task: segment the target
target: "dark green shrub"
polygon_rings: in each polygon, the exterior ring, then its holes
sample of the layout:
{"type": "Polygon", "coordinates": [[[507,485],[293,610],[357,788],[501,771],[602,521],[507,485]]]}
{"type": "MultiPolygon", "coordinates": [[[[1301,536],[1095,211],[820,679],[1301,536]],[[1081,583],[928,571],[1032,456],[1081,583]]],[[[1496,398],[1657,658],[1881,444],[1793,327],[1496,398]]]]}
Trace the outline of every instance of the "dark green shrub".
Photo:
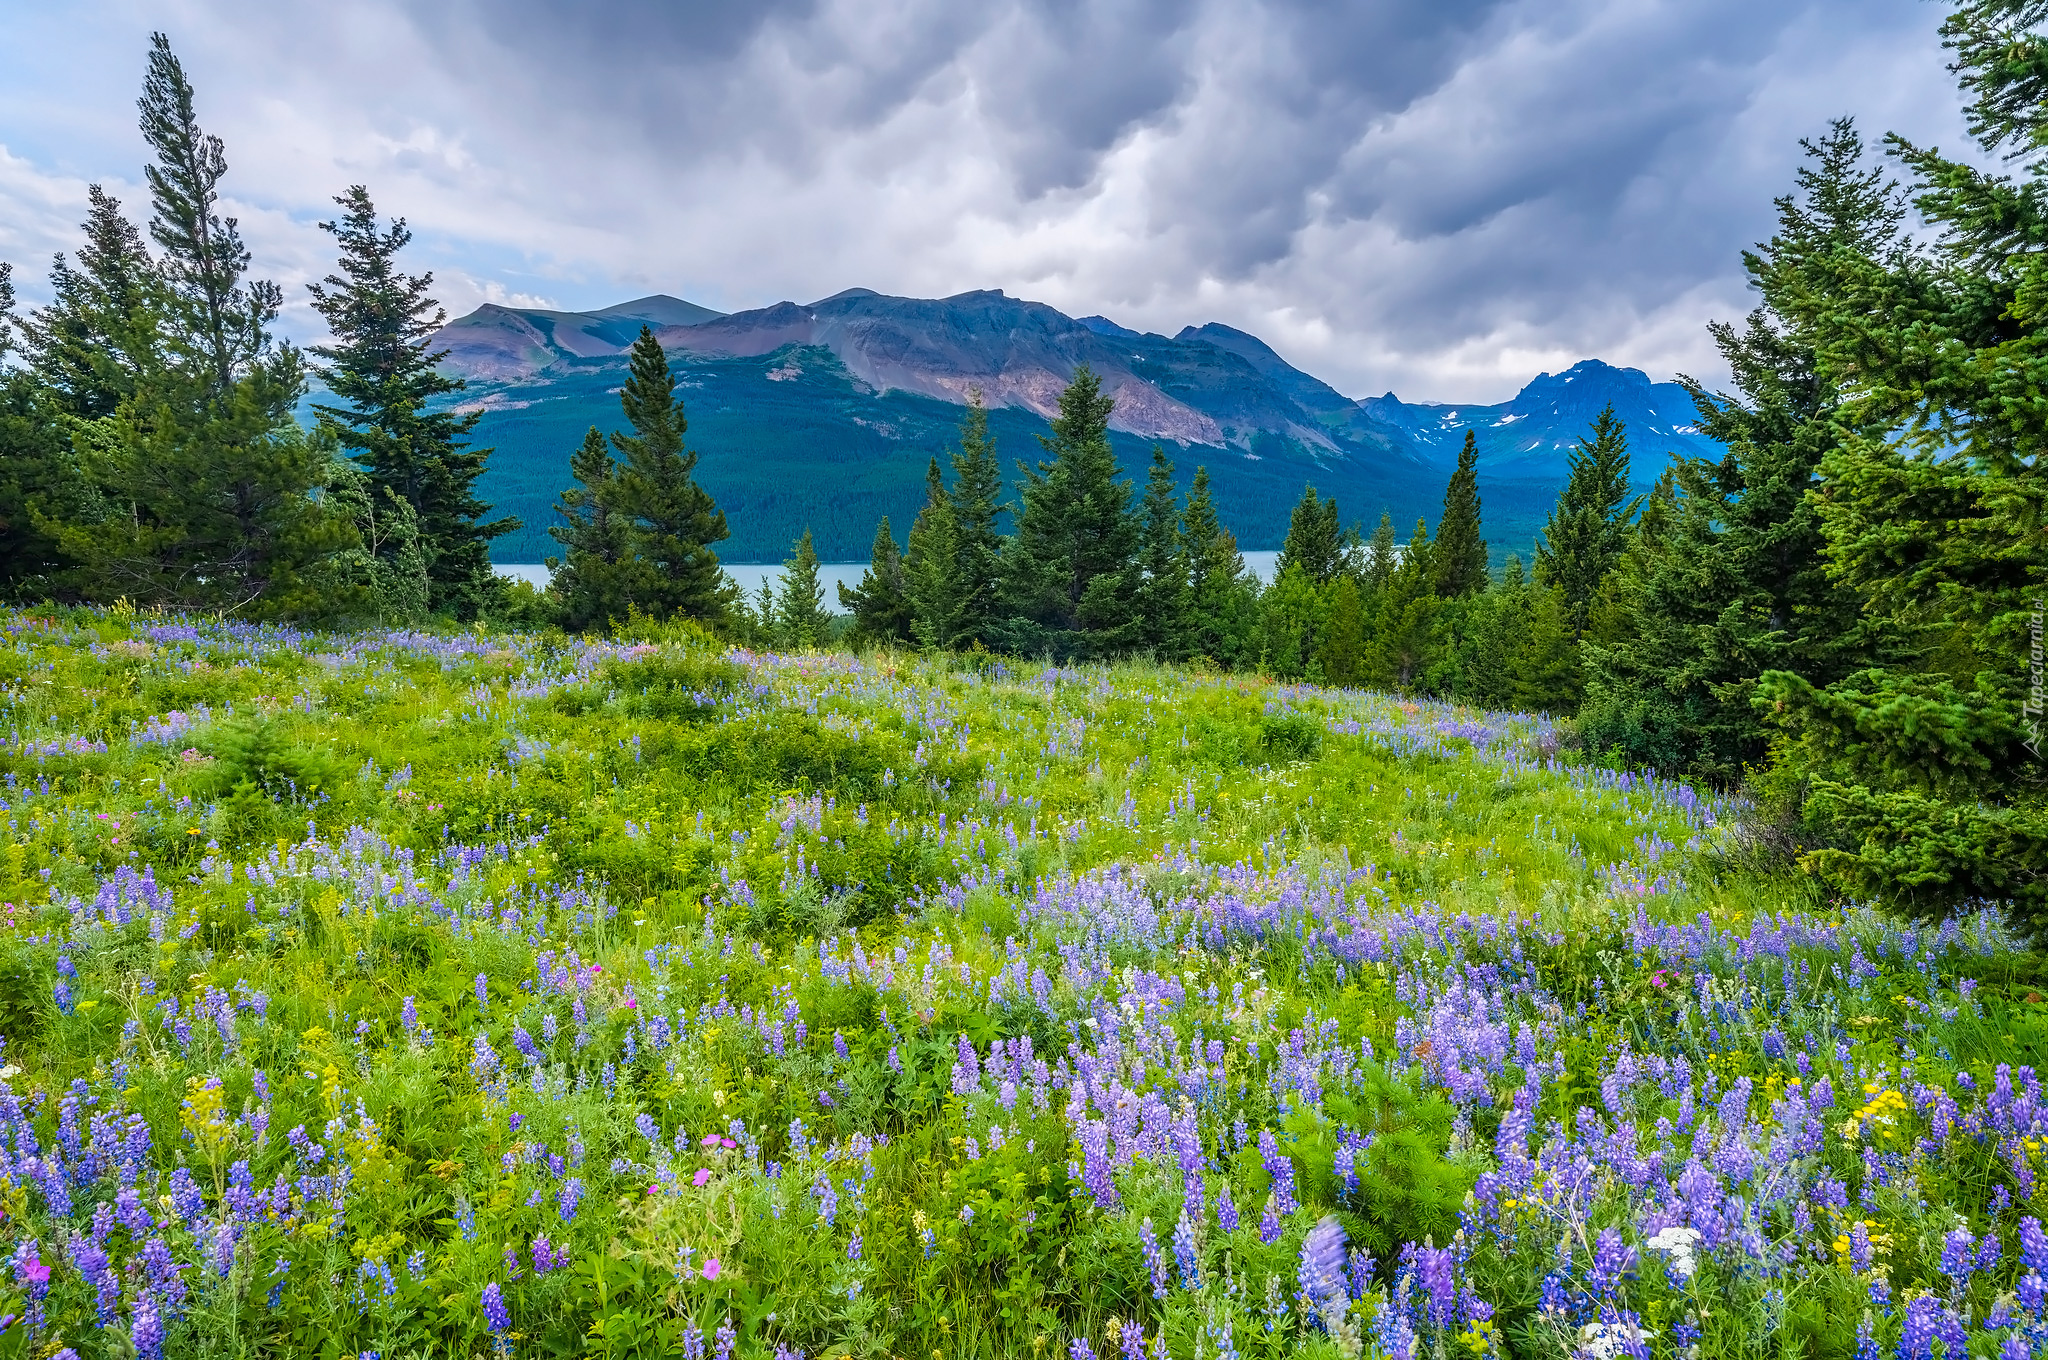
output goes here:
{"type": "Polygon", "coordinates": [[[1312,759],[1320,753],[1323,735],[1323,726],[1310,716],[1298,713],[1270,715],[1262,719],[1260,726],[1260,749],[1270,759],[1283,761],[1312,759]]]}
{"type": "Polygon", "coordinates": [[[746,672],[736,664],[705,650],[677,653],[609,664],[602,674],[620,693],[624,710],[631,715],[687,722],[707,722],[718,717],[718,707],[746,682],[746,672]]]}

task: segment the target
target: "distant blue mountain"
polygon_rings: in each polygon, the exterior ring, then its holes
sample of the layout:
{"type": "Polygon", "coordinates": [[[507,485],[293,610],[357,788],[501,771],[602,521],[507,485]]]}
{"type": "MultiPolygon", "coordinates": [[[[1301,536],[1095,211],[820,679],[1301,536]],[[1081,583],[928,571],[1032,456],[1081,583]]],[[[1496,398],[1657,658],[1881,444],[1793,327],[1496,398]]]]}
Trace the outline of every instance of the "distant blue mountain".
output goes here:
{"type": "Polygon", "coordinates": [[[1117,402],[1111,430],[1126,470],[1140,478],[1152,443],[1166,447],[1182,483],[1206,464],[1222,515],[1247,549],[1277,548],[1304,483],[1336,497],[1347,520],[1436,518],[1448,470],[1467,427],[1479,434],[1487,532],[1498,552],[1525,548],[1561,486],[1569,447],[1609,400],[1630,427],[1638,474],[1653,478],[1666,449],[1692,454],[1710,446],[1687,426],[1691,407],[1681,388],[1591,360],[1529,384],[1513,401],[1492,407],[1407,404],[1392,395],[1358,402],[1292,366],[1255,336],[1214,322],[1167,336],[1137,332],[1098,315],[1080,319],[992,290],[921,300],[852,289],[809,304],[788,303],[727,315],[661,294],[587,314],[487,306],[446,325],[437,338],[447,370],[469,381],[459,403],[483,413],[478,439],[495,448],[481,491],[526,526],[495,545],[500,561],[535,561],[553,548],[544,533],[572,451],[588,427],[616,428],[625,350],[643,325],[653,325],[682,383],[702,479],[728,513],[734,537],[720,547],[727,561],[778,561],[806,526],[828,560],[865,557],[876,519],[886,513],[900,536],[921,503],[924,464],[951,446],[968,392],[982,392],[1006,462],[1035,459],[1062,389],[1078,364],[1090,364],[1117,402]]]}
{"type": "Polygon", "coordinates": [[[1670,455],[1720,457],[1724,449],[1698,430],[1696,405],[1688,391],[1677,383],[1654,383],[1641,371],[1584,359],[1560,375],[1540,374],[1509,402],[1493,405],[1406,403],[1391,393],[1357,403],[1376,421],[1399,430],[1437,459],[1454,458],[1468,429],[1476,435],[1481,465],[1498,476],[1560,477],[1572,447],[1609,404],[1626,426],[1632,454],[1632,469],[1639,483],[1653,482],[1670,455]]]}

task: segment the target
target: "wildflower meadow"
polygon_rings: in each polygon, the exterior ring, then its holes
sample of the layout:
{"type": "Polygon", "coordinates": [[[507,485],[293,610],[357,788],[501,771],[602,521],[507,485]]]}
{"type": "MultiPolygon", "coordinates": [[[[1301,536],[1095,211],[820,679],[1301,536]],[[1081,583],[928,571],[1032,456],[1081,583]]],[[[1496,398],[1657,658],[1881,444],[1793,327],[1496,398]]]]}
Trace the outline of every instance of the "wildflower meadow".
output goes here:
{"type": "Polygon", "coordinates": [[[1992,911],[1914,925],[1838,899],[1746,852],[1743,808],[1680,783],[1564,757],[1548,719],[1142,664],[1074,667],[904,653],[753,654],[676,624],[612,641],[476,631],[319,633],[113,610],[0,614],[0,1356],[713,1356],[1223,1360],[1227,1357],[2032,1356],[2048,1350],[2048,1108],[2037,1071],[2048,1018],[2042,964],[1992,911]]]}

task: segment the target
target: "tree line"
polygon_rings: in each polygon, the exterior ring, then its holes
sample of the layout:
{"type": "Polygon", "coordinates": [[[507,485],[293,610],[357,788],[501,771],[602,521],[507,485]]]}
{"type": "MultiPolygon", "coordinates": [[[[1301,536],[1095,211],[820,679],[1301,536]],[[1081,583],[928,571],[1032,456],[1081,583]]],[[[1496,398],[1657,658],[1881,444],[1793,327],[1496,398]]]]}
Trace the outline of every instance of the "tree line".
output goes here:
{"type": "Polygon", "coordinates": [[[0,589],[13,599],[116,601],[257,617],[502,620],[589,630],[640,619],[690,619],[756,644],[885,646],[1082,659],[1137,655],[1559,715],[1559,740],[1594,757],[1748,792],[1751,849],[1796,859],[1842,894],[1930,915],[2005,900],[2029,923],[2048,922],[2048,786],[2040,756],[2048,414],[2048,63],[2038,59],[2048,0],[1963,0],[1943,25],[1980,149],[2027,172],[2003,176],[1892,136],[1876,159],[1848,119],[1813,140],[1772,235],[1742,257],[1760,302],[1744,320],[1710,328],[1733,379],[1726,393],[1684,379],[1722,458],[1676,458],[1638,492],[1624,427],[1608,411],[1577,442],[1565,488],[1530,558],[1489,573],[1472,440],[1462,450],[1435,527],[1346,526],[1336,502],[1305,491],[1269,587],[1249,574],[1199,470],[1184,501],[1159,449],[1141,487],[1122,473],[1106,435],[1114,403],[1087,369],[1077,372],[1011,502],[978,397],[902,542],[883,520],[864,579],[841,593],[850,631],[829,614],[807,533],[778,588],[744,598],[717,564],[726,519],[696,480],[674,373],[651,331],[633,345],[617,433],[585,437],[550,531],[563,548],[547,595],[515,592],[489,571],[488,543],[507,528],[474,493],[486,457],[429,340],[443,318],[427,276],[403,273],[404,221],[383,224],[360,185],[337,197],[338,270],[311,291],[334,339],[305,353],[273,337],[282,291],[252,277],[236,223],[218,210],[225,150],[199,127],[190,83],[162,35],[154,36],[140,108],[151,208],[146,234],[94,186],[81,249],[54,264],[49,305],[18,317],[0,265],[0,589]],[[314,376],[325,385],[308,422],[296,414],[314,376]]]}

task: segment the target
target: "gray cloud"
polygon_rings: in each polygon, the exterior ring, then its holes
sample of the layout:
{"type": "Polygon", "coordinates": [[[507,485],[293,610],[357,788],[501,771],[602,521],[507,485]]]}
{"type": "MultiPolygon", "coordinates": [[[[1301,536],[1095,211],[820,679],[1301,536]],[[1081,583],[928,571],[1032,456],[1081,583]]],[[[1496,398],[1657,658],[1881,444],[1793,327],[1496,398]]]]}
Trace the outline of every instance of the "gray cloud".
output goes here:
{"type": "Polygon", "coordinates": [[[852,284],[923,296],[990,286],[1154,330],[1217,319],[1262,334],[1293,361],[1349,392],[1491,400],[1580,356],[1714,375],[1703,322],[1747,309],[1737,253],[1770,229],[1772,196],[1790,186],[1798,142],[1839,112],[1951,145],[1962,139],[1930,7],[1913,0],[1280,0],[772,0],[746,5],[617,0],[558,7],[533,0],[361,0],[345,8],[188,0],[172,7],[108,0],[59,19],[26,13],[0,59],[0,246],[30,274],[81,211],[84,180],[134,181],[142,152],[129,120],[148,28],[166,28],[196,81],[204,121],[227,139],[239,211],[263,269],[294,285],[325,272],[328,240],[313,228],[340,187],[364,181],[385,209],[408,215],[452,309],[494,299],[589,307],[657,288],[728,309],[822,296],[852,284]]]}

